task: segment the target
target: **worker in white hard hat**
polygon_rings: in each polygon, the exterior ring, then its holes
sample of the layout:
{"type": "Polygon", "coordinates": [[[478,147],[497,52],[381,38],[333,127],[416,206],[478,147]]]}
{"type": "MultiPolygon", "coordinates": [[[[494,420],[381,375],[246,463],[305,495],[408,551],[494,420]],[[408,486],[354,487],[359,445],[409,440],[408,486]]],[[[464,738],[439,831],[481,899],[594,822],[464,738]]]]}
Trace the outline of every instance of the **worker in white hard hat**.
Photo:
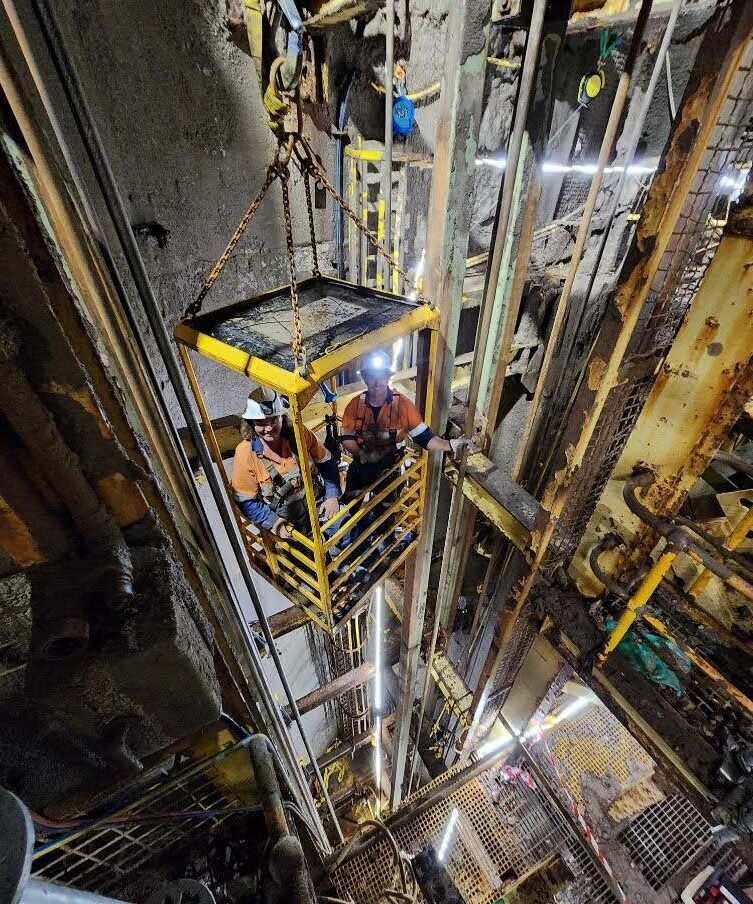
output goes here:
{"type": "Polygon", "coordinates": [[[389,354],[378,350],[369,356],[361,368],[361,375],[366,385],[366,390],[350,401],[344,411],[342,424],[343,446],[353,455],[346,477],[345,499],[352,498],[360,491],[371,485],[395,464],[408,437],[420,447],[431,452],[448,452],[458,458],[464,445],[474,445],[464,437],[448,440],[434,434],[410,399],[389,387],[392,370],[389,354]]]}
{"type": "MultiPolygon", "coordinates": [[[[291,536],[291,527],[302,533],[309,533],[311,528],[293,428],[287,417],[288,401],[270,388],[258,387],[249,394],[246,407],[241,419],[241,440],[235,451],[231,480],[235,501],[245,516],[256,525],[286,539],[291,536]]],[[[304,427],[304,437],[320,514],[326,521],[336,514],[339,508],[340,487],[338,467],[332,455],[309,429],[304,427]]]]}

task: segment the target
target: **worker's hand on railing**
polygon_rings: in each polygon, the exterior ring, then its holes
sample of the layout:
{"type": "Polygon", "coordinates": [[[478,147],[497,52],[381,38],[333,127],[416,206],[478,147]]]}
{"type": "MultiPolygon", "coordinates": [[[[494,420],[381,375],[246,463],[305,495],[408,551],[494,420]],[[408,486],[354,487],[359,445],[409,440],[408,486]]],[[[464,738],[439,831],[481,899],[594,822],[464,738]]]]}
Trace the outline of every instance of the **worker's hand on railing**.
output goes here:
{"type": "Polygon", "coordinates": [[[462,436],[449,440],[452,455],[454,460],[457,461],[461,458],[464,448],[467,448],[467,455],[469,456],[477,453],[482,450],[472,439],[462,436]]]}
{"type": "Polygon", "coordinates": [[[323,517],[326,522],[335,515],[336,515],[340,507],[339,499],[336,497],[332,497],[324,500],[319,507],[319,515],[323,517]]]}
{"type": "Polygon", "coordinates": [[[272,533],[281,539],[289,540],[292,536],[292,526],[282,518],[278,518],[274,525],[272,527],[272,533]]]}

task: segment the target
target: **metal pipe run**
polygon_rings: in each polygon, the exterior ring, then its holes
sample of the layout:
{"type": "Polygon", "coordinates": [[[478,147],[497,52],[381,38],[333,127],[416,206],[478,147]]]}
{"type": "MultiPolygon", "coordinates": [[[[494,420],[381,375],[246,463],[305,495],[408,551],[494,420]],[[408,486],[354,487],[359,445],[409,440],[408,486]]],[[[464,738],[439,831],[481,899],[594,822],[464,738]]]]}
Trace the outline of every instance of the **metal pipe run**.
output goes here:
{"type": "Polygon", "coordinates": [[[602,666],[609,654],[618,646],[632,626],[638,615],[638,611],[644,607],[658,587],[679,553],[679,549],[669,544],[667,548],[649,570],[637,589],[630,597],[615,626],[609,636],[602,652],[598,658],[598,665],[602,666]]]}
{"type": "Polygon", "coordinates": [[[622,170],[609,207],[606,220],[599,243],[595,260],[591,267],[591,271],[581,311],[586,311],[612,226],[616,217],[617,208],[628,176],[628,171],[634,160],[643,132],[644,125],[651,105],[656,88],[665,66],[665,61],[669,61],[668,52],[683,0],[674,0],[672,8],[654,64],[653,70],[644,94],[638,116],[632,126],[631,139],[622,166],[622,170]]]}
{"type": "MultiPolygon", "coordinates": [[[[220,481],[215,471],[207,444],[185,387],[178,363],[102,142],[64,44],[58,23],[48,0],[30,0],[42,35],[69,104],[86,153],[124,253],[129,270],[156,341],[179,405],[192,439],[250,599],[255,610],[271,656],[330,814],[336,835],[342,841],[342,832],[284,670],[264,611],[257,593],[236,522],[220,481]]],[[[264,677],[261,659],[248,624],[237,599],[231,600],[236,623],[258,675],[264,677]]],[[[300,764],[289,752],[290,767],[296,775],[304,802],[317,826],[322,844],[328,849],[329,842],[311,798],[300,764]]],[[[289,737],[281,715],[263,679],[259,684],[271,719],[276,723],[277,733],[284,738],[289,737]]]]}
{"type": "MultiPolygon", "coordinates": [[[[392,253],[391,237],[392,223],[392,183],[393,137],[392,115],[393,107],[395,6],[395,0],[386,0],[385,11],[385,94],[384,117],[384,151],[381,163],[381,175],[380,193],[383,206],[384,226],[383,245],[392,253]]],[[[381,264],[384,273],[382,287],[391,292],[392,268],[389,261],[384,259],[381,264]]]]}
{"type": "Polygon", "coordinates": [[[60,885],[31,878],[27,882],[17,904],[122,904],[122,901],[91,892],[79,890],[60,885]]]}
{"type": "MultiPolygon", "coordinates": [[[[464,435],[470,438],[474,436],[475,417],[496,292],[510,227],[515,185],[521,160],[529,108],[533,97],[540,46],[547,4],[546,0],[536,0],[528,33],[512,132],[510,139],[491,252],[477,330],[464,429],[464,435]]],[[[454,548],[456,535],[464,530],[460,515],[464,508],[463,486],[467,463],[467,447],[463,452],[458,467],[458,477],[453,492],[442,567],[439,584],[441,588],[447,584],[447,570],[450,566],[451,553],[457,556],[461,551],[454,548]]],[[[432,681],[431,670],[444,608],[443,594],[440,590],[435,608],[432,636],[426,658],[427,666],[422,692],[416,731],[419,740],[432,681]]],[[[408,794],[410,794],[418,757],[418,741],[413,747],[408,774],[408,794]]]]}
{"type": "Polygon", "coordinates": [[[733,453],[727,452],[719,449],[713,456],[713,460],[727,465],[753,479],[753,463],[748,461],[733,453]]]}
{"type": "Polygon", "coordinates": [[[569,304],[576,276],[586,244],[591,234],[591,222],[603,182],[604,174],[613,152],[632,79],[633,71],[638,58],[643,36],[652,6],[652,0],[642,0],[624,69],[621,74],[602,141],[595,172],[581,219],[563,289],[558,302],[536,385],[528,419],[529,435],[533,435],[539,410],[541,397],[545,389],[550,368],[555,355],[559,348],[569,309],[569,304]]]}
{"type": "Polygon", "coordinates": [[[600,583],[605,587],[607,591],[623,601],[627,601],[630,597],[629,590],[602,569],[599,562],[601,554],[606,551],[615,549],[624,544],[622,538],[615,534],[607,534],[602,540],[591,548],[588,554],[588,559],[592,572],[600,583]]]}
{"type": "Polygon", "coordinates": [[[655,477],[651,471],[644,470],[639,472],[627,480],[623,489],[623,498],[630,511],[674,545],[678,550],[687,554],[695,561],[703,566],[729,586],[740,593],[748,599],[753,600],[753,586],[726,565],[719,562],[695,542],[688,534],[684,528],[678,528],[652,513],[637,499],[636,490],[639,486],[645,488],[654,483],[655,477]]]}
{"type": "MultiPolygon", "coordinates": [[[[728,550],[735,550],[743,541],[753,529],[753,507],[750,507],[727,538],[724,544],[728,550]]],[[[705,568],[701,570],[688,590],[688,594],[695,599],[702,593],[712,579],[713,575],[709,570],[705,568]]]]}

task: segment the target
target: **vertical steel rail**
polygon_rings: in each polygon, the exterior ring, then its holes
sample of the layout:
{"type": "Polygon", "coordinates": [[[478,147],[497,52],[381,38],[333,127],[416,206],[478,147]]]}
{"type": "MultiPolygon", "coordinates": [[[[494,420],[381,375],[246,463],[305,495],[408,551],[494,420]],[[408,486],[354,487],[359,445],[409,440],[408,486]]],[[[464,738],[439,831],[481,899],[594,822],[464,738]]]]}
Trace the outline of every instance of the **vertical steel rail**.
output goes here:
{"type": "MultiPolygon", "coordinates": [[[[527,41],[513,128],[509,144],[503,184],[489,265],[487,272],[476,339],[464,433],[468,438],[474,435],[475,415],[498,281],[508,240],[516,184],[526,130],[526,124],[535,82],[547,0],[535,0],[527,41]]],[[[458,535],[463,532],[466,519],[460,515],[467,514],[463,490],[466,469],[467,455],[464,449],[459,466],[458,479],[453,491],[442,570],[431,639],[427,656],[427,665],[415,737],[419,738],[431,684],[431,666],[435,652],[444,604],[442,588],[450,583],[447,578],[452,559],[463,552],[456,547],[458,535]]],[[[408,794],[410,792],[418,755],[418,741],[413,749],[408,780],[408,794]]]]}
{"type": "MultiPolygon", "coordinates": [[[[431,341],[437,356],[435,368],[429,376],[430,395],[419,398],[425,405],[425,419],[436,430],[443,431],[447,416],[469,234],[471,189],[475,175],[475,151],[483,97],[491,7],[489,0],[456,0],[449,7],[444,68],[439,111],[427,234],[425,294],[436,304],[441,314],[439,332],[432,331],[431,341]]],[[[391,804],[393,809],[400,803],[407,756],[424,618],[441,476],[441,460],[436,455],[427,457],[422,527],[417,554],[406,563],[405,604],[401,630],[401,660],[392,765],[391,804]]]]}
{"type": "Polygon", "coordinates": [[[640,48],[652,5],[652,0],[642,0],[624,69],[620,77],[601,145],[595,173],[592,180],[573,249],[563,289],[556,307],[555,314],[529,412],[521,450],[533,434],[537,423],[541,399],[555,354],[559,347],[569,308],[570,300],[576,276],[586,244],[591,233],[591,223],[598,198],[603,184],[604,172],[613,152],[640,48]]]}
{"type": "Polygon", "coordinates": [[[630,143],[623,162],[623,168],[613,195],[597,251],[596,258],[592,266],[588,284],[585,294],[582,311],[587,307],[603,256],[619,203],[628,175],[628,170],[634,161],[645,123],[659,79],[669,58],[668,54],[669,48],[681,7],[685,0],[675,0],[664,32],[651,75],[642,100],[638,117],[633,125],[630,143]]]}
{"type": "MultiPolygon", "coordinates": [[[[383,245],[391,252],[392,216],[392,176],[393,142],[392,114],[393,102],[395,11],[395,0],[386,0],[385,45],[385,78],[384,135],[384,150],[381,162],[380,185],[384,223],[383,245]]],[[[390,292],[392,280],[392,269],[388,259],[380,260],[377,254],[377,273],[382,272],[381,286],[390,292]]],[[[377,280],[377,287],[381,282],[377,280]]]]}
{"type": "MultiPolygon", "coordinates": [[[[57,20],[47,0],[30,0],[32,5],[41,33],[68,102],[86,154],[124,253],[127,265],[157,343],[172,386],[196,449],[229,541],[237,560],[242,577],[264,635],[277,672],[332,819],[335,831],[342,841],[341,829],[279,656],[271,630],[253,581],[242,540],[220,481],[215,471],[210,453],[181,375],[180,369],[118,188],[99,134],[66,50],[57,20]]],[[[259,675],[263,677],[262,663],[248,624],[237,600],[233,600],[233,614],[259,675]]],[[[285,737],[288,733],[270,694],[270,715],[280,722],[279,729],[285,737]]],[[[330,845],[315,809],[312,807],[323,844],[330,845]]],[[[290,764],[294,771],[301,772],[300,764],[295,759],[290,764]]],[[[6,8],[13,6],[11,0],[5,0],[6,8]]],[[[311,804],[310,793],[306,804],[311,804]]],[[[304,778],[301,787],[306,788],[304,778]]]]}

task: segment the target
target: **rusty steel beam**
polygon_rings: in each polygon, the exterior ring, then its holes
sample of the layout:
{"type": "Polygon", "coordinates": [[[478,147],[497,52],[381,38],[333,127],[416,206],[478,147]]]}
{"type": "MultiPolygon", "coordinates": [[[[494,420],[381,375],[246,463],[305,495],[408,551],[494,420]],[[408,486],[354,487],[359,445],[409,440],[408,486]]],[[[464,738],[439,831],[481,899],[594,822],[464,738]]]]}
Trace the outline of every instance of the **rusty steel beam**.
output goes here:
{"type": "Polygon", "coordinates": [[[617,288],[605,316],[554,461],[553,476],[545,490],[533,535],[526,574],[516,587],[512,608],[504,611],[484,668],[483,678],[476,690],[474,724],[480,724],[479,716],[513,630],[548,555],[558,520],[577,485],[576,476],[582,465],[610,393],[620,380],[620,369],[635,328],[713,132],[723,110],[731,86],[744,55],[753,26],[753,6],[743,0],[729,0],[710,20],[659,168],[651,184],[631,248],[623,266],[617,288]]]}
{"type": "MultiPolygon", "coordinates": [[[[292,632],[311,623],[310,619],[303,608],[296,606],[291,606],[276,613],[268,617],[268,623],[273,637],[276,639],[292,632]]],[[[256,633],[260,633],[261,627],[258,621],[255,621],[250,624],[251,629],[256,633]]]]}
{"type": "MultiPolygon", "coordinates": [[[[450,5],[447,21],[445,58],[437,126],[426,248],[425,293],[438,307],[441,314],[434,397],[431,401],[431,425],[443,433],[449,408],[452,367],[457,340],[470,222],[470,205],[475,169],[477,138],[482,109],[491,8],[490,0],[458,0],[450,5]]],[[[401,801],[417,677],[441,476],[441,459],[430,455],[427,471],[426,498],[421,536],[417,553],[406,565],[405,596],[403,611],[400,671],[391,780],[391,808],[396,808],[401,801]]]]}
{"type": "MultiPolygon", "coordinates": [[[[359,666],[346,672],[300,698],[296,701],[299,711],[304,714],[336,699],[371,680],[376,675],[376,664],[372,661],[366,660],[359,666]]],[[[385,647],[382,660],[384,668],[389,668],[399,661],[399,646],[397,642],[388,642],[385,647]]]]}
{"type": "Polygon", "coordinates": [[[310,712],[336,699],[371,680],[376,674],[375,664],[371,661],[365,661],[360,666],[347,672],[298,699],[296,702],[301,715],[310,712]]]}

